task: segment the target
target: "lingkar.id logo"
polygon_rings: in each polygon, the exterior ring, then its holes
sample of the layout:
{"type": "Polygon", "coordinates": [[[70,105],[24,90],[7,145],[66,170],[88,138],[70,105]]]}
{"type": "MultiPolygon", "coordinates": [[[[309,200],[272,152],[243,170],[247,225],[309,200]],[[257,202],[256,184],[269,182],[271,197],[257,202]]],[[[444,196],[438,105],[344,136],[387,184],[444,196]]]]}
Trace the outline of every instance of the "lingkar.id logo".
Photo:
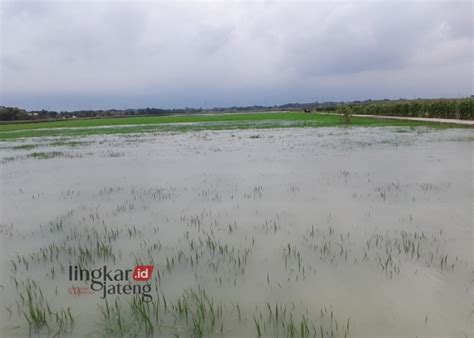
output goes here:
{"type": "Polygon", "coordinates": [[[135,266],[134,269],[109,269],[105,264],[102,268],[90,269],[74,266],[69,266],[69,281],[82,282],[90,283],[90,288],[72,287],[68,291],[75,294],[101,292],[101,299],[105,299],[109,295],[141,295],[142,301],[147,302],[152,301],[151,288],[151,283],[144,284],[140,282],[147,282],[151,279],[154,268],[154,265],[143,265],[135,266]],[[137,282],[141,283],[132,283],[132,281],[137,282]]]}

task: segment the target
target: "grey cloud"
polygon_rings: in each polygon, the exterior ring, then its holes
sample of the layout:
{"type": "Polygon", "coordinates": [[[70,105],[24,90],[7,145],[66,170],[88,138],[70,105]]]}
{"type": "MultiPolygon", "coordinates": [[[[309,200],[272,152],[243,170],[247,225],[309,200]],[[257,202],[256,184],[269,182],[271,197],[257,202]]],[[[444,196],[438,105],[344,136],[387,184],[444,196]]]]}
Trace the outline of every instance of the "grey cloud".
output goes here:
{"type": "Polygon", "coordinates": [[[46,105],[58,109],[80,108],[91,104],[102,108],[120,105],[139,106],[200,106],[204,100],[219,105],[278,103],[327,99],[338,100],[378,97],[445,96],[471,95],[472,91],[473,41],[472,5],[470,1],[445,2],[408,1],[260,2],[93,2],[45,1],[29,2],[2,2],[1,13],[1,104],[41,108],[46,105]]]}

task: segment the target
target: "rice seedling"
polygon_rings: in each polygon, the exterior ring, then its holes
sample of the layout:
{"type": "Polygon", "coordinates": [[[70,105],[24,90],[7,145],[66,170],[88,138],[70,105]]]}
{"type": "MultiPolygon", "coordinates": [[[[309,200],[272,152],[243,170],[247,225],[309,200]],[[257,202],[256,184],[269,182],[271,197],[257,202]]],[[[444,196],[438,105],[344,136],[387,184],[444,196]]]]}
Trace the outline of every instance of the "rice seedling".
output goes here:
{"type": "MultiPolygon", "coordinates": [[[[50,158],[70,168],[71,176],[58,176],[58,189],[43,190],[31,185],[8,182],[8,189],[18,203],[42,211],[37,220],[13,215],[14,205],[4,209],[12,221],[0,225],[0,236],[9,247],[15,247],[3,260],[10,276],[0,288],[6,294],[4,316],[13,323],[19,322],[37,336],[49,335],[167,337],[251,336],[266,337],[347,337],[369,333],[367,317],[387,316],[389,297],[379,294],[366,311],[359,311],[348,298],[362,299],[375,290],[375,282],[392,291],[409,281],[416,284],[442,282],[448,294],[457,285],[464,285],[469,265],[461,237],[467,219],[464,214],[450,215],[445,202],[455,193],[464,196],[459,179],[448,173],[444,182],[420,178],[410,172],[396,173],[378,157],[380,167],[368,167],[354,160],[351,153],[369,156],[401,147],[408,152],[419,140],[440,158],[449,152],[438,153],[431,145],[429,135],[406,132],[407,141],[399,140],[398,130],[381,136],[374,130],[363,132],[355,128],[353,136],[336,129],[305,134],[296,140],[290,132],[261,133],[268,151],[263,154],[252,146],[257,140],[244,133],[234,133],[240,143],[227,143],[224,132],[184,135],[163,134],[137,138],[91,138],[73,147],[87,165],[93,157],[118,168],[123,178],[113,180],[99,167],[100,178],[91,172],[90,183],[76,184],[78,175],[67,157],[50,158]],[[108,296],[104,301],[98,294],[66,294],[68,265],[91,269],[107,266],[125,268],[149,264],[156,267],[149,282],[152,299],[147,302],[135,295],[108,296]],[[146,173],[124,160],[144,152],[138,145],[147,143],[157,173],[146,173]],[[202,167],[201,156],[218,151],[224,161],[221,167],[202,167]],[[236,160],[228,156],[232,151],[242,165],[242,178],[237,179],[228,164],[236,160]],[[339,155],[349,156],[349,162],[335,168],[330,163],[339,159],[339,155]],[[158,149],[168,161],[162,162],[151,149],[158,149]],[[238,155],[237,149],[246,149],[246,156],[238,155]],[[169,174],[169,168],[176,172],[176,178],[169,174]],[[188,158],[196,168],[184,163],[188,158]],[[54,211],[44,206],[55,205],[54,211]]],[[[467,304],[455,309],[436,298],[454,313],[442,328],[438,322],[439,312],[426,310],[426,316],[407,319],[394,303],[390,314],[401,319],[397,329],[406,324],[417,329],[420,335],[431,336],[437,330],[449,335],[455,328],[463,332],[462,314],[467,304]]],[[[39,144],[38,148],[58,141],[57,147],[74,146],[60,143],[70,141],[49,139],[39,144]]],[[[414,293],[408,289],[406,294],[394,294],[409,305],[414,293]]],[[[11,161],[4,167],[8,171],[19,165],[11,161]]],[[[29,149],[10,149],[12,156],[29,149]]],[[[40,171],[48,166],[45,158],[38,166],[40,171]]],[[[429,168],[419,157],[412,160],[429,168]]]]}

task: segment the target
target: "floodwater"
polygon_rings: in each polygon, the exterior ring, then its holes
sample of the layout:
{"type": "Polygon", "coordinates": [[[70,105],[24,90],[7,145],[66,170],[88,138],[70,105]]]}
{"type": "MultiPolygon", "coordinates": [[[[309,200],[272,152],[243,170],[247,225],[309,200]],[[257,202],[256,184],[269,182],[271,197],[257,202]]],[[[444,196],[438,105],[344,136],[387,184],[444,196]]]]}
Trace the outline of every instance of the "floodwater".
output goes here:
{"type": "MultiPolygon", "coordinates": [[[[131,336],[196,337],[277,337],[472,337],[473,208],[472,175],[474,132],[464,129],[435,130],[426,128],[293,128],[285,129],[217,131],[88,137],[76,140],[47,138],[1,143],[1,178],[0,337],[44,336],[91,337],[131,336]],[[152,330],[130,308],[134,295],[107,295],[107,306],[117,303],[122,315],[105,316],[102,293],[71,295],[71,286],[88,288],[90,283],[69,280],[69,265],[89,268],[132,269],[137,265],[153,265],[151,297],[158,311],[150,310],[152,330]],[[31,318],[34,305],[46,313],[47,326],[31,318]]],[[[131,281],[135,286],[149,283],[131,281]]]]}

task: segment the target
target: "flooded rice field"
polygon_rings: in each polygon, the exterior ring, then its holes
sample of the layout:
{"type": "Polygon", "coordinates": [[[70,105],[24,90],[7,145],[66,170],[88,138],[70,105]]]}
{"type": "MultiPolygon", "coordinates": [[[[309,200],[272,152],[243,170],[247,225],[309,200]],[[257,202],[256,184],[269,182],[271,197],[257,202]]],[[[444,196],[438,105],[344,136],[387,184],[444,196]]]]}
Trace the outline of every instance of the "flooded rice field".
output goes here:
{"type": "Polygon", "coordinates": [[[81,337],[420,337],[472,337],[472,278],[473,274],[472,189],[473,131],[464,129],[392,128],[293,128],[281,129],[141,134],[72,138],[45,138],[1,143],[1,174],[0,337],[54,336],[81,337]],[[154,266],[149,281],[135,281],[135,266],[154,266]]]}

